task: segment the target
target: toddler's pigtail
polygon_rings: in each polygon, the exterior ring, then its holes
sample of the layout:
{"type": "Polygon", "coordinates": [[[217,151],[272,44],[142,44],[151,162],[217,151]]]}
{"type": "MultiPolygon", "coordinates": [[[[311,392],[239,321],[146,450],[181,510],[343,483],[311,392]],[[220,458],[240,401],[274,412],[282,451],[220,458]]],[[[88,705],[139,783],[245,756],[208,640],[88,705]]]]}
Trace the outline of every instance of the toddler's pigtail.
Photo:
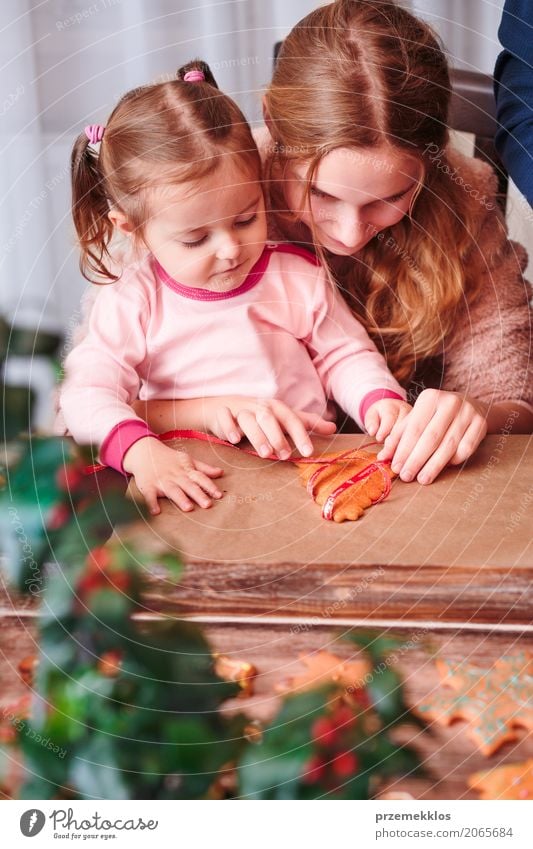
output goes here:
{"type": "Polygon", "coordinates": [[[71,159],[72,213],[80,249],[80,269],[83,276],[91,282],[115,281],[118,277],[112,273],[103,259],[112,261],[108,249],[113,233],[113,225],[108,216],[109,206],[102,175],[99,166],[99,156],[92,146],[85,132],[78,136],[74,144],[71,159]],[[101,280],[94,280],[94,275],[101,280]]]}
{"type": "Polygon", "coordinates": [[[184,80],[186,74],[192,71],[199,71],[203,74],[205,82],[218,89],[218,85],[210,68],[207,63],[199,59],[196,59],[189,62],[177,70],[176,75],[179,80],[184,80]]]}

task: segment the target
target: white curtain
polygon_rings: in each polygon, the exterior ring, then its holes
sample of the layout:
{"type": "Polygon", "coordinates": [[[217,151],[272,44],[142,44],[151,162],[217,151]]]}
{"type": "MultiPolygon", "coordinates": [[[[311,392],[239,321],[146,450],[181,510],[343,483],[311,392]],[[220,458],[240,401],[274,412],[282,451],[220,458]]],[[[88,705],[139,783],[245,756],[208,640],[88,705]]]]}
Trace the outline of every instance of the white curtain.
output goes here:
{"type": "Polygon", "coordinates": [[[448,52],[448,56],[452,65],[457,68],[492,74],[496,58],[501,49],[497,37],[497,33],[501,18],[504,0],[412,0],[407,4],[414,13],[427,20],[439,34],[448,52]]]}
{"type": "MultiPolygon", "coordinates": [[[[222,88],[235,96],[253,122],[260,119],[260,95],[271,74],[273,43],[284,37],[294,23],[318,4],[316,0],[273,0],[269,4],[258,0],[151,0],[2,0],[0,6],[1,96],[0,100],[2,169],[2,195],[0,209],[0,264],[2,279],[0,310],[24,324],[69,332],[78,319],[78,304],[84,285],[79,274],[70,217],[69,154],[74,137],[90,122],[104,122],[119,96],[129,88],[173,72],[182,63],[197,55],[209,61],[222,88]]],[[[441,33],[456,63],[490,72],[498,49],[496,34],[503,0],[415,0],[406,4],[430,20],[441,33]]]]}

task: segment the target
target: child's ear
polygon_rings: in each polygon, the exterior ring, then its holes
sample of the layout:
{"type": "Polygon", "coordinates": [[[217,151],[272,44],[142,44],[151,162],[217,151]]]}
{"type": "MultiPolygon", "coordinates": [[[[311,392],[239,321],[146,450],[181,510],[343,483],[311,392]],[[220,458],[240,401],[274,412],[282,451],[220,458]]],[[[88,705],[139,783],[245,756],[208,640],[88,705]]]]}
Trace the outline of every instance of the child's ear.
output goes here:
{"type": "Polygon", "coordinates": [[[134,231],[134,227],[124,213],[117,209],[112,209],[108,211],[108,216],[114,227],[115,227],[123,233],[129,235],[134,231]]]}

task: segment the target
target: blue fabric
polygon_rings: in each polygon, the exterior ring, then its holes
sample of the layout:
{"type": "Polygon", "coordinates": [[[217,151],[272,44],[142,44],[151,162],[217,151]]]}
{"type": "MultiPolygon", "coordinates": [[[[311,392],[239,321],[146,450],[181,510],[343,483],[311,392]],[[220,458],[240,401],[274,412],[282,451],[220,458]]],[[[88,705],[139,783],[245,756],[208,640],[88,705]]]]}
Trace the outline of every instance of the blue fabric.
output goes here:
{"type": "Polygon", "coordinates": [[[494,83],[498,121],[500,126],[495,139],[497,149],[510,176],[533,207],[533,0],[506,0],[498,35],[504,51],[498,57],[494,74],[494,83]]]}

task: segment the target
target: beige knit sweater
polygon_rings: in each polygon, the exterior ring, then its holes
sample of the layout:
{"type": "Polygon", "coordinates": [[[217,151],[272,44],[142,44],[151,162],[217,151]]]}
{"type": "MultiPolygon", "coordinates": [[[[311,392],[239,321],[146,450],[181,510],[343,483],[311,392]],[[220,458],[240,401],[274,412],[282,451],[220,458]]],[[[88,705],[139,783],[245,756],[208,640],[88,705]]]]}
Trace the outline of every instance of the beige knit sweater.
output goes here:
{"type": "MultiPolygon", "coordinates": [[[[480,235],[468,258],[467,275],[473,280],[482,279],[481,292],[477,300],[459,313],[453,337],[443,340],[444,356],[422,364],[408,389],[412,401],[423,388],[439,388],[457,392],[492,404],[502,401],[520,401],[533,407],[532,334],[531,286],[521,275],[528,261],[524,247],[509,240],[504,219],[496,204],[495,195],[497,182],[493,169],[487,164],[452,150],[448,158],[459,176],[484,201],[479,203],[480,235]]],[[[253,132],[263,157],[267,156],[268,146],[272,143],[267,130],[253,132]]],[[[284,239],[283,234],[273,228],[269,235],[274,240],[284,239]]]]}
{"type": "MultiPolygon", "coordinates": [[[[506,400],[521,401],[533,406],[532,333],[533,323],[531,306],[532,288],[522,275],[527,262],[527,254],[522,246],[509,240],[503,216],[498,209],[490,210],[480,204],[480,214],[483,218],[479,239],[473,247],[467,262],[467,276],[473,280],[482,280],[481,294],[477,300],[459,314],[456,330],[452,337],[445,341],[442,388],[460,392],[490,403],[506,400]]],[[[491,202],[494,198],[496,189],[496,177],[492,168],[486,163],[454,152],[453,156],[466,180],[491,202]]]]}

